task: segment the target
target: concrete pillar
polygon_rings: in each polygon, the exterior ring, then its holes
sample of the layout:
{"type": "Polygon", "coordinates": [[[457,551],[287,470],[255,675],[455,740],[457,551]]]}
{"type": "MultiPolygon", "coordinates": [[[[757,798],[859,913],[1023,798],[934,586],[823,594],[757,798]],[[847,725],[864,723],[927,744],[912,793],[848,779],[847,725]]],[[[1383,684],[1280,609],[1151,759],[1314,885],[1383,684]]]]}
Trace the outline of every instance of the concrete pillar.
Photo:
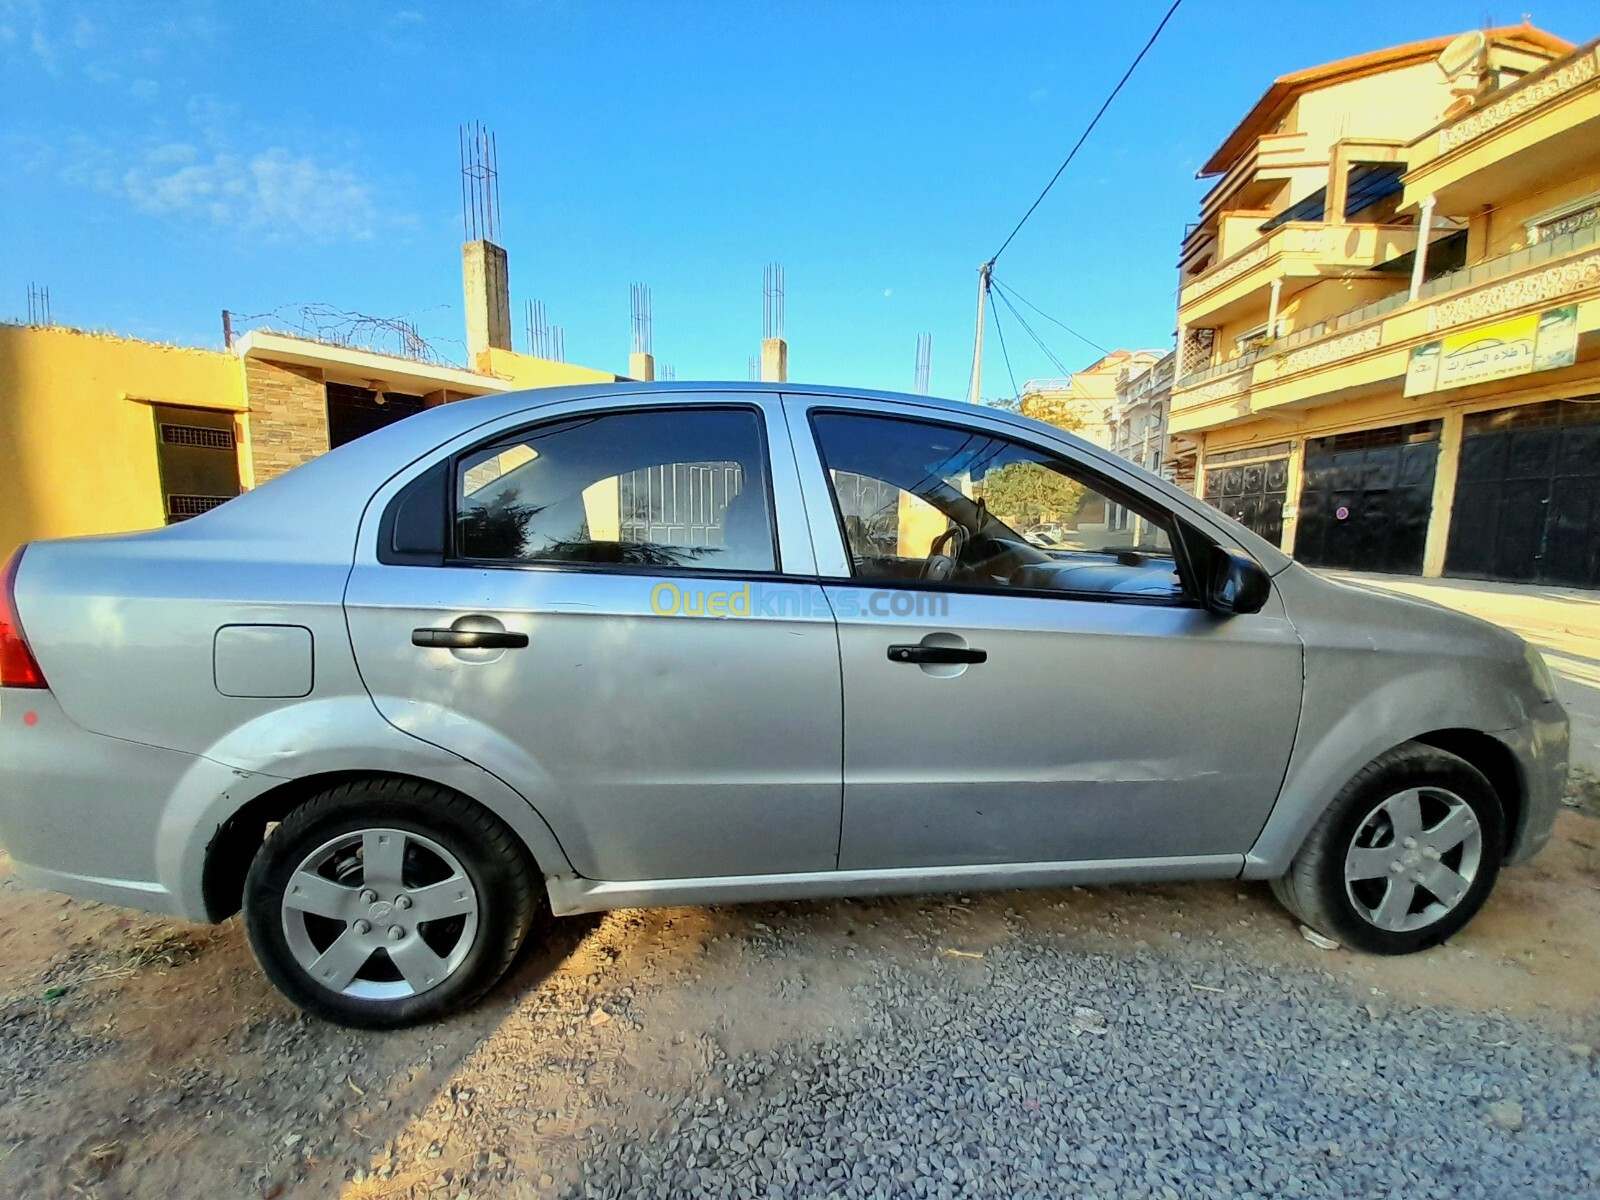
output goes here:
{"type": "Polygon", "coordinates": [[[1437,579],[1443,575],[1457,481],[1464,426],[1463,413],[1456,411],[1443,414],[1438,458],[1424,552],[1423,576],[1437,579]]]}
{"type": "Polygon", "coordinates": [[[1328,225],[1344,224],[1344,211],[1348,196],[1349,161],[1348,148],[1343,142],[1336,142],[1330,150],[1329,179],[1327,188],[1324,221],[1328,225]]]}
{"type": "Polygon", "coordinates": [[[1287,470],[1287,475],[1280,547],[1286,554],[1293,554],[1298,525],[1299,500],[1303,485],[1305,438],[1291,439],[1287,470]]]}
{"type": "Polygon", "coordinates": [[[786,382],[788,377],[787,362],[787,342],[781,338],[769,338],[762,341],[761,364],[761,380],[768,382],[786,382]]]}
{"type": "Polygon", "coordinates": [[[637,351],[630,353],[629,361],[629,378],[640,381],[653,381],[655,377],[655,362],[652,354],[637,351]]]}
{"type": "Polygon", "coordinates": [[[1422,201],[1418,222],[1418,239],[1414,257],[1408,299],[1413,302],[1419,298],[1421,288],[1424,282],[1431,230],[1435,211],[1436,199],[1431,193],[1422,201]]]}
{"type": "Polygon", "coordinates": [[[464,243],[462,251],[467,344],[469,360],[475,362],[479,355],[491,348],[510,350],[512,346],[508,258],[504,249],[486,239],[464,243]]]}
{"type": "Polygon", "coordinates": [[[1274,278],[1270,284],[1269,307],[1267,326],[1267,337],[1274,340],[1277,336],[1278,315],[1281,301],[1282,278],[1274,278]]]}

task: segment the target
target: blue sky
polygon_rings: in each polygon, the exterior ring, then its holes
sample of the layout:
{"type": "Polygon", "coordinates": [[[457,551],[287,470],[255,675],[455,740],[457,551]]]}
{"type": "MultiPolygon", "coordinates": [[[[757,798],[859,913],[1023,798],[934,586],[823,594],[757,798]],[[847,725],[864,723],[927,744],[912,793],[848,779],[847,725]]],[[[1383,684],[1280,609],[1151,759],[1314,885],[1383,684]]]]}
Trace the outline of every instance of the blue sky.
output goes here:
{"type": "MultiPolygon", "coordinates": [[[[631,282],[653,287],[655,354],[682,378],[741,379],[761,337],[763,264],[785,266],[792,379],[909,390],[917,333],[933,333],[933,391],[961,395],[969,367],[976,271],[1031,202],[1168,3],[852,3],[226,4],[0,0],[0,320],[23,316],[29,282],[49,285],[57,322],[191,344],[220,345],[220,309],[253,314],[309,303],[415,321],[446,356],[463,357],[457,125],[480,118],[497,132],[519,349],[524,299],[543,300],[573,362],[626,371],[631,282]]],[[[1105,346],[1166,346],[1173,330],[1176,244],[1204,189],[1193,172],[1276,75],[1348,54],[1522,16],[1473,3],[1188,0],[1050,197],[999,262],[996,277],[1063,322],[1105,346]]],[[[1544,0],[1534,22],[1577,42],[1600,32],[1594,0],[1544,0]]],[[[1017,379],[1059,372],[1012,322],[1005,328],[1017,379]]],[[[1033,323],[1070,369],[1098,354],[1053,325],[1033,323]]],[[[984,393],[1011,392],[991,327],[984,393]]]]}

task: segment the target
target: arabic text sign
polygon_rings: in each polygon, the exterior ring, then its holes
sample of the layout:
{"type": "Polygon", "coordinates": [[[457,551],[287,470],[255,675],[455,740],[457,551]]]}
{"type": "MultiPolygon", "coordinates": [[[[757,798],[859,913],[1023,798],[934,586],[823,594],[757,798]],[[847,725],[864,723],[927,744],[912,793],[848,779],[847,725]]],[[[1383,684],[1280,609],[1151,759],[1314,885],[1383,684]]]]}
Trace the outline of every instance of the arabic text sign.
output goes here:
{"type": "Polygon", "coordinates": [[[1576,360],[1577,308],[1571,305],[1536,314],[1528,314],[1470,331],[1448,335],[1441,340],[1412,348],[1403,394],[1413,396],[1572,365],[1576,360]]]}

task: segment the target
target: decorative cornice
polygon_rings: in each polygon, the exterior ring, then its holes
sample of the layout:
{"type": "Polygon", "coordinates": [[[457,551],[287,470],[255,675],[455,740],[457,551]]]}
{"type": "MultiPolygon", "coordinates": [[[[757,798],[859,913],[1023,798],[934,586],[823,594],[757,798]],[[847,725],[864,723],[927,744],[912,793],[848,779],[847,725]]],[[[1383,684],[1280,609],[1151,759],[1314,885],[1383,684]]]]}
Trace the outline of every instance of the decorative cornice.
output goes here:
{"type": "Polygon", "coordinates": [[[1304,371],[1375,349],[1381,344],[1383,328],[1380,322],[1344,335],[1312,343],[1273,360],[1274,378],[1304,371]]]}
{"type": "Polygon", "coordinates": [[[1600,73],[1600,63],[1595,52],[1590,52],[1541,78],[1527,82],[1505,97],[1467,114],[1456,122],[1439,131],[1439,153],[1444,154],[1510,121],[1593,78],[1600,73]]]}
{"type": "Polygon", "coordinates": [[[1451,299],[1439,301],[1428,309],[1428,324],[1430,331],[1437,331],[1539,303],[1591,287],[1600,286],[1600,251],[1451,299]]]}

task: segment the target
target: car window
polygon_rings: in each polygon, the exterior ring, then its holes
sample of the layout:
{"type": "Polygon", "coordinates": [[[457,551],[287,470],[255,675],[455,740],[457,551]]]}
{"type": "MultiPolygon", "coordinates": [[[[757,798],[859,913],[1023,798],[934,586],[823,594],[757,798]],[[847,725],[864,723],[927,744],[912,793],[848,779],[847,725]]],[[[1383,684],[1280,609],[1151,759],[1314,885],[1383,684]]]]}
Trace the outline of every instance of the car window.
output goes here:
{"type": "Polygon", "coordinates": [[[1173,550],[1171,518],[1155,506],[1110,485],[1064,459],[1035,446],[985,431],[916,420],[852,413],[816,413],[812,421],[833,491],[855,578],[883,582],[911,580],[1167,601],[1184,596],[1173,550]]]}
{"type": "Polygon", "coordinates": [[[566,562],[726,571],[773,571],[777,567],[760,416],[754,410],[729,408],[621,412],[567,420],[531,429],[464,456],[456,471],[455,548],[458,558],[517,563],[566,562]]]}

